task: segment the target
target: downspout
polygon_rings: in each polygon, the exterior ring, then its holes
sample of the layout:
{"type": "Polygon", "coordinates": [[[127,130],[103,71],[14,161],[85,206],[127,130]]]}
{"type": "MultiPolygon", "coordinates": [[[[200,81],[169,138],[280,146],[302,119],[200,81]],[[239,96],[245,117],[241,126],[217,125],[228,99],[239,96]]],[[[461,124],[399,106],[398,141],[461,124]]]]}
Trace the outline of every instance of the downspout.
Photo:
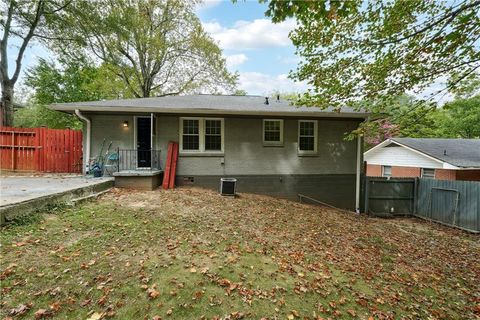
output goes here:
{"type": "Polygon", "coordinates": [[[360,195],[361,175],[361,166],[362,146],[362,142],[361,135],[357,135],[357,148],[356,169],[356,177],[355,198],[355,209],[356,213],[360,213],[360,195]]]}
{"type": "Polygon", "coordinates": [[[91,123],[90,119],[89,119],[83,115],[81,113],[79,109],[75,109],[75,113],[78,118],[82,120],[86,123],[86,141],[84,145],[85,145],[85,163],[83,167],[83,174],[87,174],[89,171],[90,158],[91,150],[91,123]]]}

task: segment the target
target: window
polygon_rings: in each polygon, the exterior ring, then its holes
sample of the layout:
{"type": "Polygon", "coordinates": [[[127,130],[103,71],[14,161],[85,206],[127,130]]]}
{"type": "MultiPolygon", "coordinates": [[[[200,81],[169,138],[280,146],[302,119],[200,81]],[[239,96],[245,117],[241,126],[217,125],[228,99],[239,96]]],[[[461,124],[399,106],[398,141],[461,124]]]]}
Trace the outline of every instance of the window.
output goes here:
{"type": "Polygon", "coordinates": [[[392,175],[392,167],[390,166],[382,166],[382,176],[385,177],[391,177],[392,175]]]}
{"type": "Polygon", "coordinates": [[[199,150],[200,146],[199,119],[184,119],[183,122],[182,145],[182,150],[199,150]]]}
{"type": "Polygon", "coordinates": [[[220,120],[205,120],[205,150],[208,151],[221,151],[222,149],[221,145],[222,139],[221,131],[222,125],[222,121],[220,120]]]}
{"type": "Polygon", "coordinates": [[[313,154],[317,152],[317,120],[300,120],[298,123],[298,150],[300,154],[313,154]]]}
{"type": "Polygon", "coordinates": [[[435,169],[426,168],[422,168],[421,171],[421,177],[426,178],[434,179],[435,177],[435,169]]]}
{"type": "Polygon", "coordinates": [[[223,143],[224,121],[223,119],[211,118],[180,118],[180,151],[185,153],[192,152],[223,152],[223,143]]]}
{"type": "Polygon", "coordinates": [[[264,145],[269,146],[279,146],[283,145],[283,120],[271,119],[264,119],[263,122],[263,141],[264,145]]]}

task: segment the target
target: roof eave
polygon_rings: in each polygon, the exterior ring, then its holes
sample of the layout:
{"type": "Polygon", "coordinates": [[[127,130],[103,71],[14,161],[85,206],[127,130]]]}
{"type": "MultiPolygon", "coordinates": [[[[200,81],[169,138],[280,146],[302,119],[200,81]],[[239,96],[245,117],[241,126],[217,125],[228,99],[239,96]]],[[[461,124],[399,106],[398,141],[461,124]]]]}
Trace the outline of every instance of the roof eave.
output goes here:
{"type": "Polygon", "coordinates": [[[155,112],[153,113],[178,114],[214,114],[237,115],[249,115],[272,116],[285,116],[320,117],[343,118],[352,118],[365,119],[369,115],[368,113],[346,112],[326,112],[278,111],[263,111],[250,111],[219,109],[195,109],[173,108],[147,107],[123,107],[101,106],[78,106],[55,104],[53,104],[48,107],[56,111],[73,112],[77,109],[83,112],[107,112],[146,113],[155,112]]]}

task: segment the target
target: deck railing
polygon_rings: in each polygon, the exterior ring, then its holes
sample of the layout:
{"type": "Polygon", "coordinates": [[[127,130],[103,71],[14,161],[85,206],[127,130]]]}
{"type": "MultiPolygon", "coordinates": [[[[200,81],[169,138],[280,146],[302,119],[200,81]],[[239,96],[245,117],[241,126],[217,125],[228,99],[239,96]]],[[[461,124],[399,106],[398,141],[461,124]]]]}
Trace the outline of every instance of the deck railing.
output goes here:
{"type": "Polygon", "coordinates": [[[118,159],[118,171],[143,170],[161,170],[161,151],[153,149],[149,150],[137,150],[121,149],[117,149],[118,159]]]}

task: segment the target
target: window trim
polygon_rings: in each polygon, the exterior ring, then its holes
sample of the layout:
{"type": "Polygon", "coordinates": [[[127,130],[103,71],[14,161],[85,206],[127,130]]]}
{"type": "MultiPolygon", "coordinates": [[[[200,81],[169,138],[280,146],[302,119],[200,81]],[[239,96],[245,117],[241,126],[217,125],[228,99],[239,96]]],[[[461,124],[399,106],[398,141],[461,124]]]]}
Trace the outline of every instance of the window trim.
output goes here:
{"type": "Polygon", "coordinates": [[[435,179],[435,175],[436,173],[435,168],[421,168],[421,176],[422,178],[435,179]],[[433,176],[431,177],[425,177],[424,172],[425,169],[429,170],[433,170],[433,176]]]}
{"type": "Polygon", "coordinates": [[[224,134],[224,118],[205,117],[179,117],[179,153],[182,154],[224,154],[224,142],[225,141],[224,134]],[[183,120],[199,120],[199,150],[183,150],[183,120]],[[205,120],[219,120],[221,123],[221,150],[205,150],[205,132],[206,134],[205,125],[205,120]]]}
{"type": "MultiPolygon", "coordinates": [[[[297,131],[297,151],[299,155],[308,155],[317,154],[318,150],[318,120],[298,120],[297,131]],[[314,135],[313,133],[314,141],[314,149],[312,150],[300,150],[300,124],[303,123],[307,123],[309,122],[313,122],[314,124],[314,135]]],[[[304,136],[307,137],[311,137],[309,136],[304,136]]]]}
{"type": "Polygon", "coordinates": [[[388,166],[382,165],[382,170],[381,174],[382,172],[382,177],[392,177],[392,166],[388,166]],[[390,175],[388,176],[385,175],[385,167],[389,167],[390,169],[390,175]]]}
{"type": "Polygon", "coordinates": [[[284,120],[282,119],[263,119],[262,124],[262,138],[263,146],[283,146],[284,144],[284,120]],[[275,121],[280,122],[280,141],[265,141],[265,122],[267,121],[275,121]]]}

